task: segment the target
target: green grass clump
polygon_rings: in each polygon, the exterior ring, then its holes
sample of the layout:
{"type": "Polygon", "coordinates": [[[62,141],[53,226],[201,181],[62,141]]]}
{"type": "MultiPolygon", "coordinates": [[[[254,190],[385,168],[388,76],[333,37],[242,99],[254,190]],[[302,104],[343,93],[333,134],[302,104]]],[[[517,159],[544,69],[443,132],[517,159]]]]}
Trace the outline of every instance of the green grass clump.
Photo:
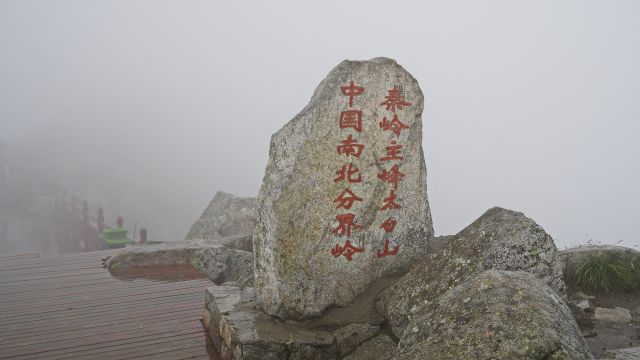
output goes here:
{"type": "Polygon", "coordinates": [[[630,292],[640,290],[640,262],[638,258],[632,259],[624,259],[620,257],[610,256],[592,256],[576,268],[576,284],[581,290],[596,294],[603,294],[615,292],[630,292]]]}

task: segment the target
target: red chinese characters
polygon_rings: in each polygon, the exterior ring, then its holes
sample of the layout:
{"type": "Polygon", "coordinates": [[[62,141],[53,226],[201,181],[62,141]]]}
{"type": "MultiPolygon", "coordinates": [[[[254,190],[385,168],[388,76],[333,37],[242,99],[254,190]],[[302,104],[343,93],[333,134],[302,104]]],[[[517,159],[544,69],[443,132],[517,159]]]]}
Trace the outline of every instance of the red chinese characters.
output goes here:
{"type": "Polygon", "coordinates": [[[392,90],[388,90],[389,95],[386,96],[386,100],[379,105],[386,105],[386,110],[394,112],[396,111],[396,108],[400,110],[405,106],[411,106],[412,104],[405,101],[404,96],[400,88],[398,88],[395,84],[392,90]]]}
{"type": "Polygon", "coordinates": [[[341,169],[336,171],[336,175],[338,175],[338,177],[334,179],[334,182],[344,181],[345,179],[349,183],[358,183],[362,181],[361,175],[358,168],[354,167],[352,163],[349,163],[347,169],[347,164],[343,165],[341,169]],[[357,177],[353,176],[358,173],[357,177]]]}
{"type": "Polygon", "coordinates": [[[383,199],[384,203],[380,210],[382,211],[387,210],[394,209],[398,209],[402,207],[395,201],[397,197],[395,193],[394,189],[391,189],[390,194],[389,196],[383,199]]]}
{"type": "Polygon", "coordinates": [[[380,228],[382,229],[387,233],[388,233],[392,232],[395,227],[398,221],[393,218],[388,218],[386,221],[381,224],[380,228]]]}
{"type": "Polygon", "coordinates": [[[391,131],[399,137],[403,129],[407,129],[410,127],[409,126],[401,122],[398,118],[397,114],[394,114],[394,115],[391,121],[387,121],[387,117],[383,117],[383,121],[380,122],[379,125],[384,131],[391,131]]]}
{"type": "Polygon", "coordinates": [[[341,141],[341,145],[337,145],[337,150],[338,154],[343,154],[347,156],[353,156],[359,158],[364,148],[364,145],[358,144],[356,139],[354,139],[350,133],[347,138],[341,141]]]}
{"type": "MultiPolygon", "coordinates": [[[[334,217],[338,224],[333,230],[332,233],[343,238],[347,238],[342,246],[337,244],[332,248],[331,253],[333,257],[343,256],[350,262],[355,254],[364,252],[364,247],[359,247],[353,244],[350,238],[353,230],[358,230],[364,227],[356,222],[356,214],[351,212],[347,213],[339,213],[334,217]]],[[[348,109],[340,113],[339,122],[339,129],[344,130],[353,129],[356,133],[360,133],[363,128],[363,114],[361,110],[353,109],[348,109]]],[[[347,157],[359,158],[363,153],[365,145],[358,142],[358,139],[354,137],[354,134],[348,134],[346,139],[340,141],[336,148],[338,154],[347,157]]],[[[362,182],[362,175],[357,167],[352,163],[343,164],[341,168],[335,172],[337,176],[334,180],[335,183],[343,181],[349,184],[353,184],[362,182]]],[[[335,209],[351,210],[354,205],[358,202],[364,201],[347,186],[333,201],[336,205],[335,209]]],[[[349,108],[353,107],[355,97],[364,93],[364,87],[356,85],[352,79],[349,85],[341,86],[341,93],[349,98],[348,103],[349,108]]]]}
{"type": "Polygon", "coordinates": [[[340,129],[353,128],[355,131],[360,132],[362,131],[362,111],[358,110],[349,110],[341,112],[339,121],[339,125],[340,129]]]}
{"type": "Polygon", "coordinates": [[[357,201],[362,201],[363,199],[355,195],[350,189],[346,188],[334,201],[334,203],[336,202],[339,204],[335,207],[337,208],[341,208],[350,209],[354,202],[357,201]]]}
{"type": "MultiPolygon", "coordinates": [[[[388,90],[388,95],[385,100],[380,105],[385,106],[387,111],[390,111],[392,116],[390,121],[386,115],[379,123],[379,126],[384,132],[389,131],[399,138],[403,130],[411,128],[401,121],[396,111],[412,105],[411,103],[406,101],[401,89],[395,84],[392,89],[388,90]]],[[[380,211],[392,211],[401,208],[396,191],[398,190],[398,186],[405,176],[405,174],[401,172],[399,163],[393,163],[390,168],[384,169],[377,175],[379,179],[391,187],[389,195],[384,198],[380,211]]],[[[385,147],[386,156],[379,157],[379,162],[401,162],[404,158],[402,151],[403,145],[392,139],[389,145],[385,147]]],[[[379,258],[388,256],[394,256],[398,254],[400,246],[396,244],[390,249],[390,240],[385,238],[384,248],[376,253],[379,258]]],[[[391,235],[399,221],[392,217],[388,217],[380,226],[386,236],[391,235]]]]}
{"type": "Polygon", "coordinates": [[[402,179],[405,175],[404,173],[400,172],[398,164],[394,164],[389,171],[385,170],[378,174],[378,178],[385,182],[393,185],[396,190],[398,185],[398,184],[402,179]]]}
{"type": "Polygon", "coordinates": [[[383,157],[380,158],[381,161],[402,160],[404,158],[401,154],[402,145],[398,145],[395,141],[391,141],[391,145],[390,145],[385,148],[387,153],[387,156],[383,157]]]}
{"type": "Polygon", "coordinates": [[[332,250],[332,255],[335,257],[342,255],[348,260],[350,261],[354,258],[351,257],[356,253],[362,253],[364,250],[364,248],[359,248],[354,246],[348,239],[343,247],[340,247],[337,243],[335,246],[332,250]]]}
{"type": "Polygon", "coordinates": [[[399,246],[397,245],[391,250],[389,250],[389,240],[387,239],[386,238],[384,248],[382,251],[378,251],[377,254],[378,257],[383,257],[393,255],[393,256],[397,255],[397,254],[399,250],[399,246]]]}
{"type": "Polygon", "coordinates": [[[353,99],[355,96],[359,96],[360,95],[364,92],[364,88],[359,86],[355,85],[353,80],[351,80],[349,85],[347,86],[342,86],[341,89],[343,95],[349,96],[349,107],[352,107],[353,99]]]}
{"type": "Polygon", "coordinates": [[[339,214],[335,217],[339,224],[332,232],[341,236],[347,235],[345,236],[350,237],[352,228],[355,230],[362,228],[362,225],[355,223],[355,214],[351,213],[347,213],[345,214],[339,214]]]}

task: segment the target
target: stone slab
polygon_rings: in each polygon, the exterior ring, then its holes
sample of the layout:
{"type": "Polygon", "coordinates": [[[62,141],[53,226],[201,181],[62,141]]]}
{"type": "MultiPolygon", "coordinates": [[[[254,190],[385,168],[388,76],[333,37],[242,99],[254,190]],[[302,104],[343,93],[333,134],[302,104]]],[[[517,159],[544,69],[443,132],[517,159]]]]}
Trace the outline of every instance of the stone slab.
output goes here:
{"type": "MultiPolygon", "coordinates": [[[[384,320],[372,314],[364,316],[364,319],[378,324],[370,324],[362,321],[362,318],[345,316],[353,311],[348,308],[339,309],[326,318],[321,318],[299,321],[284,321],[266,314],[256,307],[255,292],[252,288],[241,289],[237,287],[225,286],[213,286],[207,288],[205,297],[204,324],[211,341],[223,360],[233,359],[237,360],[270,359],[288,360],[301,359],[338,359],[352,352],[355,348],[375,335],[379,332],[379,324],[384,320]]],[[[367,302],[362,300],[354,305],[358,307],[367,302]]],[[[373,308],[373,304],[368,304],[368,308],[373,308]]]]}

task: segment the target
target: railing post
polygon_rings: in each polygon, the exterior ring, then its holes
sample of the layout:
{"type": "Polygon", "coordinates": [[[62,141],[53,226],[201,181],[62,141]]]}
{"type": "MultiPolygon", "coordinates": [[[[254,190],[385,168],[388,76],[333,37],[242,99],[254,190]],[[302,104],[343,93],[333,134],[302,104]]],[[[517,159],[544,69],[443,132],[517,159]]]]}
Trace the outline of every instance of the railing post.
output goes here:
{"type": "Polygon", "coordinates": [[[140,239],[139,243],[143,244],[147,242],[147,229],[143,227],[140,229],[139,236],[140,234],[140,239]]]}

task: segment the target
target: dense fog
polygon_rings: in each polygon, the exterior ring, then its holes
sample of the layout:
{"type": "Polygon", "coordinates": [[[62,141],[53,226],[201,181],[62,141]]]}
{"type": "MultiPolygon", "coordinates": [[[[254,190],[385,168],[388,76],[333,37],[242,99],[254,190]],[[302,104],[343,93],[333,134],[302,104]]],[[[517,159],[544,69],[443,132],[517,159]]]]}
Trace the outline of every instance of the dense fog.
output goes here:
{"type": "Polygon", "coordinates": [[[640,66],[640,3],[636,1],[540,1],[524,3],[509,1],[362,1],[274,2],[162,1],[39,1],[7,0],[0,2],[0,255],[27,251],[56,253],[49,243],[53,219],[43,216],[61,191],[87,200],[91,214],[102,205],[108,224],[121,215],[129,231],[145,226],[152,240],[181,240],[218,189],[242,196],[257,196],[268,156],[270,136],[305,106],[320,80],[343,59],[394,58],[417,78],[425,95],[424,141],[431,209],[437,234],[454,234],[494,205],[524,212],[547,230],[561,248],[591,241],[638,247],[637,223],[640,194],[640,66]]]}

